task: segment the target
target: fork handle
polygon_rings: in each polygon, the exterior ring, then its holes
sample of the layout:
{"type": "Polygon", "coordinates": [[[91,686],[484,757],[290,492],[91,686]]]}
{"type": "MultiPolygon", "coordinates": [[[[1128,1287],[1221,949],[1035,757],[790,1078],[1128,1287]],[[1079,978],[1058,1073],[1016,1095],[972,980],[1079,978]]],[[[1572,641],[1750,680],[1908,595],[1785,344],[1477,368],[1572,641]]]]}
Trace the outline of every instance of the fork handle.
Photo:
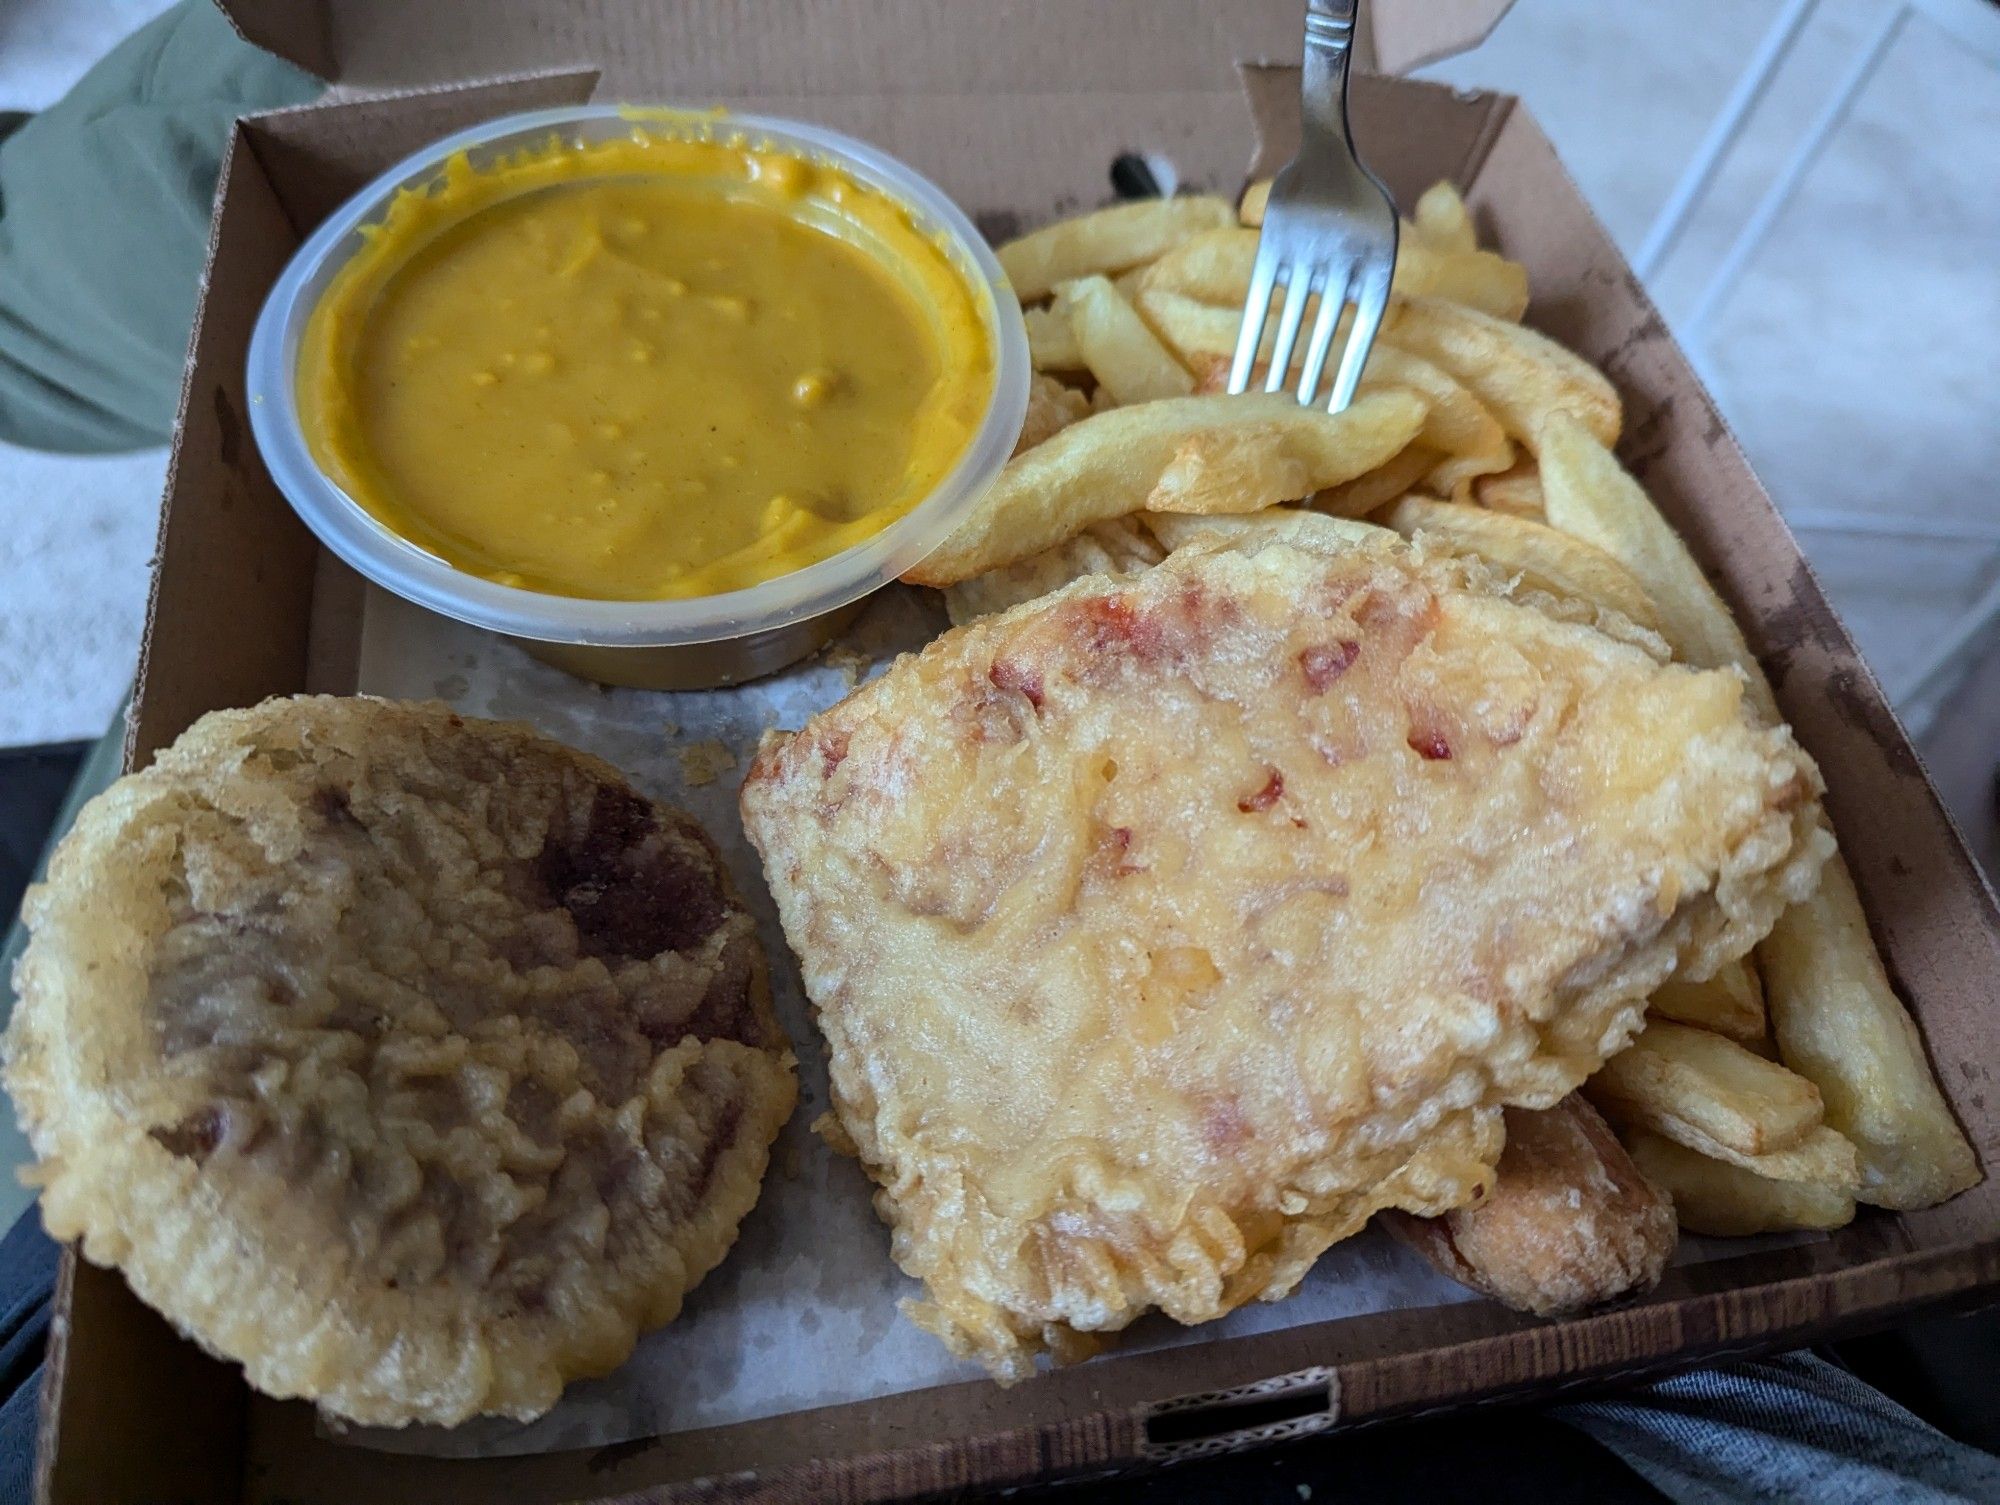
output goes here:
{"type": "Polygon", "coordinates": [[[1317,129],[1344,140],[1348,138],[1346,99],[1347,81],[1359,0],[1308,0],[1305,21],[1302,84],[1302,120],[1307,132],[1317,129]]]}

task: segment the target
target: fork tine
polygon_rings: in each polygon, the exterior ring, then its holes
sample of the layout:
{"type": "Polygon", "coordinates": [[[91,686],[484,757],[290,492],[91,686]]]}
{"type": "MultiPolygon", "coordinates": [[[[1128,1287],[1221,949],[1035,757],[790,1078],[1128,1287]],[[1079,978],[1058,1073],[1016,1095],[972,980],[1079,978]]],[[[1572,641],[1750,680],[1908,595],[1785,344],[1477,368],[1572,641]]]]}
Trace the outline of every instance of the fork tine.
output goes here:
{"type": "Polygon", "coordinates": [[[1289,268],[1285,301],[1274,338],[1265,388],[1268,393],[1282,390],[1287,383],[1291,361],[1313,277],[1313,267],[1300,261],[1289,268]]]}
{"type": "Polygon", "coordinates": [[[1389,266],[1375,266],[1367,270],[1354,289],[1355,313],[1329,400],[1328,411],[1339,413],[1351,403],[1388,304],[1393,260],[1389,266]]]}
{"type": "Polygon", "coordinates": [[[1230,394],[1240,394],[1247,390],[1269,311],[1269,304],[1277,270],[1277,257],[1270,251],[1260,247],[1245,304],[1227,389],[1230,394]]]}
{"type": "Polygon", "coordinates": [[[1344,307],[1352,269],[1344,268],[1337,274],[1329,271],[1321,293],[1321,300],[1297,390],[1298,402],[1309,406],[1314,402],[1327,357],[1344,307]]]}

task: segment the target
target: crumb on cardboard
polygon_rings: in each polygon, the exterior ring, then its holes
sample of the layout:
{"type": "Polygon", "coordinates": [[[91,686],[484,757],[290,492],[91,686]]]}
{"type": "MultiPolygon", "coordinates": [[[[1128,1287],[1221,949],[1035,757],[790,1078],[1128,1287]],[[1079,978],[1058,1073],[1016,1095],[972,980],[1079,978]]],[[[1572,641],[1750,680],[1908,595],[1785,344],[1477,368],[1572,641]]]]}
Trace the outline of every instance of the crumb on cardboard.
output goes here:
{"type": "Polygon", "coordinates": [[[852,688],[858,684],[862,675],[874,662],[871,656],[843,642],[835,644],[826,651],[823,662],[840,673],[848,686],[852,688]]]}
{"type": "Polygon", "coordinates": [[[684,784],[690,787],[701,787],[711,783],[724,772],[734,768],[737,762],[736,757],[722,742],[712,739],[707,739],[686,745],[678,750],[684,784]]]}

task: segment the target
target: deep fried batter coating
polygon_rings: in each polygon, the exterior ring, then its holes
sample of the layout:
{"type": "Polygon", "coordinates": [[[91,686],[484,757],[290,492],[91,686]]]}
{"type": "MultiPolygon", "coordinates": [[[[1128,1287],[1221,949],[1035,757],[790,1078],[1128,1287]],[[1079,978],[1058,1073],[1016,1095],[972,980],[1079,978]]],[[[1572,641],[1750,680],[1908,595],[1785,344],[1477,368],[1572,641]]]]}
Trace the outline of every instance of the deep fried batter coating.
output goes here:
{"type": "Polygon", "coordinates": [[[1673,1201],[1643,1175],[1605,1122],[1581,1096],[1573,1095],[1549,1109],[1508,1108],[1505,1112],[1506,1145],[1489,1192],[1482,1200],[1429,1220],[1394,1211],[1383,1216],[1389,1229],[1448,1276],[1513,1308],[1545,1316],[1581,1311],[1656,1285],[1676,1247],[1678,1232],[1673,1201]]]}
{"type": "Polygon", "coordinates": [[[1044,373],[1036,372],[1031,382],[1028,405],[1021,434],[1012,453],[1016,455],[1044,441],[1090,412],[1090,403],[1083,393],[1044,373]]]}
{"type": "Polygon", "coordinates": [[[138,1294],[272,1395],[307,1398],[362,1423],[455,1422],[484,1411],[526,1418],[549,1408],[567,1379],[610,1371],[725,1254],[757,1196],[771,1142],[795,1101],[794,1066],[770,1006],[765,958],[711,844],[691,818],[637,795],[613,767],[516,726],[462,719],[445,708],[319,697],[205,716],[158,759],[89,804],[25,909],[33,937],[19,972],[20,1004],[6,1043],[6,1081],[37,1153],[45,1224],[96,1262],[120,1267],[138,1294]]]}
{"type": "Polygon", "coordinates": [[[1055,547],[966,580],[944,590],[947,609],[954,626],[1034,599],[1089,574],[1126,574],[1152,566],[1168,553],[1139,519],[1128,517],[1095,524],[1055,547]]]}
{"type": "Polygon", "coordinates": [[[943,636],[792,735],[769,738],[746,780],[743,810],[828,1042],[839,1141],[869,1169],[899,1262],[929,1288],[912,1317],[1007,1378],[1156,1307],[1187,1323],[1290,1291],[1320,1252],[1386,1206],[1433,1216],[1469,1200],[1499,1158],[1502,1105],[1552,1106],[1634,1033],[1647,995],[1678,962],[1702,971],[1743,953],[1808,886],[1825,854],[1816,771],[1787,731],[1752,724],[1739,675],[1665,665],[1639,647],[1509,601],[1483,572],[1395,545],[1326,554],[1268,541],[1232,549],[1197,543],[1125,581],[1097,576],[943,636]]]}

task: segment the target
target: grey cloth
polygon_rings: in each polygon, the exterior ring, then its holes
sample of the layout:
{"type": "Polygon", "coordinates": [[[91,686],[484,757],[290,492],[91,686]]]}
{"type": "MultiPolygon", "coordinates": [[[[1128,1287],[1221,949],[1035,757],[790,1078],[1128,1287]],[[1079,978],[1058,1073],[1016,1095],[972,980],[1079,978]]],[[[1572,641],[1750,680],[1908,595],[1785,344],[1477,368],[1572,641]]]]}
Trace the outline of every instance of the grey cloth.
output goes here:
{"type": "Polygon", "coordinates": [[[1549,1408],[1548,1416],[1575,1427],[1612,1452],[1659,1491],[1683,1505],[1734,1505],[1738,1502],[1811,1502],[1815,1505],[1916,1505],[1920,1502],[2000,1502],[2000,1459],[1952,1440],[1847,1371],[1804,1351],[1700,1369],[1609,1399],[1549,1408]]]}

